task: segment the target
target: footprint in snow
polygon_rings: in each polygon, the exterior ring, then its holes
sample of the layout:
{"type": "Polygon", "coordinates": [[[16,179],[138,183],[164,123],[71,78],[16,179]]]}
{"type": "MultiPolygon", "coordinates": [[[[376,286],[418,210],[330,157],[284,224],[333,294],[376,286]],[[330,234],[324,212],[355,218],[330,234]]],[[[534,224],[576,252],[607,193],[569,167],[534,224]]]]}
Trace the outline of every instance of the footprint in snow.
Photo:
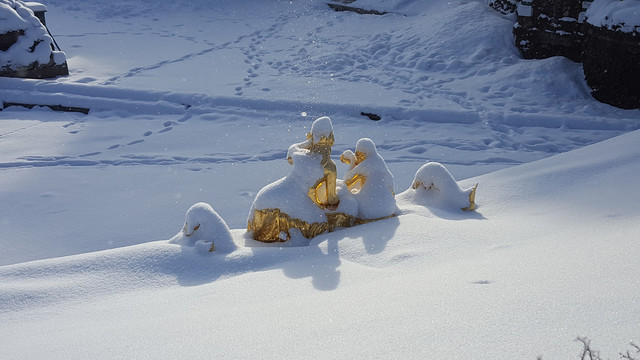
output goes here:
{"type": "Polygon", "coordinates": [[[102,152],[90,152],[92,153],[88,153],[80,155],[78,156],[80,157],[88,157],[98,155],[102,152]]]}
{"type": "Polygon", "coordinates": [[[492,281],[490,280],[479,280],[471,282],[472,284],[481,285],[487,285],[492,283],[492,281]]]}

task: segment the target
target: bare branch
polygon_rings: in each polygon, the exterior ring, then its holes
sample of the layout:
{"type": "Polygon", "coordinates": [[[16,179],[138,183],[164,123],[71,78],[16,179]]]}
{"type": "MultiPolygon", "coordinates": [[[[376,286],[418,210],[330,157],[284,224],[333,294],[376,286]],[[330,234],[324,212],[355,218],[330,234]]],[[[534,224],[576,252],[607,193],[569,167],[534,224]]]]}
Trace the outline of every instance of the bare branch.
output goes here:
{"type": "Polygon", "coordinates": [[[581,359],[582,360],[601,360],[599,351],[598,351],[591,349],[591,345],[590,343],[591,341],[586,337],[577,337],[575,341],[581,342],[583,344],[583,348],[581,354],[580,353],[581,359]]]}
{"type": "MultiPolygon", "coordinates": [[[[635,357],[633,354],[632,355],[628,349],[626,352],[627,353],[619,353],[621,358],[621,359],[632,360],[640,360],[640,358],[639,357],[635,357]]],[[[630,346],[636,349],[636,353],[640,354],[640,347],[632,342],[631,341],[630,346]]]]}

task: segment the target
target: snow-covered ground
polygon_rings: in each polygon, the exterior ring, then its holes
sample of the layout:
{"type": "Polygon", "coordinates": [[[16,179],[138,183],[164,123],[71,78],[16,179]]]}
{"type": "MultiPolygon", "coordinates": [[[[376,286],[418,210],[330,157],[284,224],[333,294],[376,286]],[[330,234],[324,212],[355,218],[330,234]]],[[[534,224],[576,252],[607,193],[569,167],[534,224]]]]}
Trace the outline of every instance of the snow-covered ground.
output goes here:
{"type": "Polygon", "coordinates": [[[639,344],[640,282],[638,231],[640,194],[634,190],[640,173],[640,111],[617,109],[591,99],[579,65],[563,58],[521,60],[512,42],[513,19],[493,11],[482,1],[396,1],[387,6],[392,13],[382,16],[332,12],[323,1],[86,1],[50,0],[46,21],[68,60],[71,76],[45,81],[0,78],[0,101],[91,108],[88,114],[10,107],[0,111],[0,346],[6,358],[343,358],[531,358],[560,359],[577,358],[576,335],[589,336],[604,355],[615,356],[632,341],[639,344]],[[331,116],[336,140],[333,150],[340,178],[348,168],[336,159],[363,137],[372,138],[393,174],[397,195],[410,187],[416,171],[429,160],[443,163],[465,188],[479,182],[476,212],[455,212],[399,201],[401,216],[316,237],[307,247],[261,246],[246,236],[247,213],[258,190],[292,170],[285,158],[289,145],[303,141],[314,118],[331,116]],[[200,254],[167,241],[183,228],[187,208],[200,201],[209,203],[228,224],[238,249],[230,254],[200,254]],[[380,122],[361,116],[361,112],[379,114],[380,122]]]}

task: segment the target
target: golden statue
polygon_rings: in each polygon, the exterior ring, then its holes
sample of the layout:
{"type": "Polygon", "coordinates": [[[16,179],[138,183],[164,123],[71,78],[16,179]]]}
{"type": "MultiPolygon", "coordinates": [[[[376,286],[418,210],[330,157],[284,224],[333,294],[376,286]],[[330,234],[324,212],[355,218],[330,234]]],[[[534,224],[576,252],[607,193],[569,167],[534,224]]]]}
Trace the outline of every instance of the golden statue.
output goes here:
{"type": "Polygon", "coordinates": [[[351,166],[345,174],[344,183],[358,204],[357,222],[381,220],[395,215],[400,212],[395,202],[394,179],[384,160],[379,154],[373,141],[367,138],[362,138],[356,143],[355,154],[350,150],[345,151],[341,156],[341,161],[351,166]]]}
{"type": "Polygon", "coordinates": [[[320,207],[332,210],[336,209],[340,200],[337,194],[336,188],[337,182],[337,172],[336,165],[331,158],[331,148],[334,143],[333,129],[330,118],[326,117],[322,117],[313,122],[311,132],[307,133],[307,138],[304,142],[292,145],[289,150],[287,161],[293,165],[292,153],[301,150],[306,150],[312,155],[316,154],[321,156],[320,164],[323,170],[323,175],[309,188],[308,195],[313,202],[320,207]]]}
{"type": "Polygon", "coordinates": [[[336,165],[331,158],[331,147],[334,143],[333,127],[330,118],[322,117],[314,121],[305,141],[291,145],[288,151],[287,160],[293,167],[290,174],[264,187],[256,196],[249,214],[247,229],[255,240],[266,242],[282,242],[290,239],[292,230],[299,231],[305,238],[312,238],[322,233],[332,231],[337,228],[353,226],[357,209],[357,205],[342,182],[337,179],[336,165]]]}
{"type": "Polygon", "coordinates": [[[336,165],[331,158],[331,148],[334,143],[334,136],[331,120],[327,117],[322,117],[315,120],[305,141],[291,145],[288,150],[287,161],[294,166],[288,175],[262,188],[255,198],[249,213],[247,228],[253,239],[263,242],[282,242],[290,240],[295,232],[307,238],[312,238],[323,233],[395,216],[398,211],[393,192],[393,177],[370,139],[361,139],[356,146],[356,152],[346,151],[340,159],[351,165],[344,180],[337,179],[336,165]]]}

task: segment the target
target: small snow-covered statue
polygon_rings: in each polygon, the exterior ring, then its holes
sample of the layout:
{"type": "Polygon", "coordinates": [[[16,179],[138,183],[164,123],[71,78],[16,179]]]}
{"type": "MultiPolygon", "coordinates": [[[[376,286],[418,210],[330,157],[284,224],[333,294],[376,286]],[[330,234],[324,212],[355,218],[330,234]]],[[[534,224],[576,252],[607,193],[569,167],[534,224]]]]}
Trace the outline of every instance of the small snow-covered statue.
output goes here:
{"type": "Polygon", "coordinates": [[[337,171],[336,166],[331,157],[331,147],[334,143],[333,127],[329,117],[322,117],[315,120],[312,125],[311,131],[307,135],[307,139],[303,142],[291,145],[288,151],[287,160],[291,165],[294,165],[293,156],[295,154],[311,155],[319,158],[323,173],[309,189],[308,194],[309,198],[319,206],[328,209],[335,209],[338,205],[340,200],[337,194],[337,171]]]}
{"type": "Polygon", "coordinates": [[[312,238],[324,232],[332,231],[339,227],[352,226],[357,210],[357,204],[342,181],[337,179],[336,165],[331,158],[331,147],[334,142],[333,128],[330,118],[322,117],[315,120],[305,141],[291,145],[288,150],[287,161],[294,167],[288,175],[264,187],[256,196],[249,213],[247,229],[255,240],[266,242],[284,242],[291,238],[291,229],[298,229],[305,238],[312,238]]]}
{"type": "Polygon", "coordinates": [[[182,230],[171,239],[170,242],[184,246],[193,247],[200,251],[209,252],[213,251],[227,253],[233,252],[236,248],[233,238],[226,223],[209,204],[203,202],[199,202],[190,207],[186,214],[185,224],[182,230]]]}
{"type": "Polygon", "coordinates": [[[462,189],[448,170],[442,164],[435,162],[428,162],[419,169],[416,173],[411,188],[402,194],[403,197],[412,197],[414,202],[422,205],[435,207],[450,210],[461,209],[465,211],[471,211],[476,209],[475,197],[478,184],[470,188],[462,189]]]}
{"type": "Polygon", "coordinates": [[[358,209],[357,222],[366,222],[386,218],[395,215],[399,210],[396,204],[394,189],[394,179],[384,160],[378,153],[374,142],[368,138],[361,138],[356,145],[355,154],[350,150],[345,151],[341,156],[341,161],[350,165],[350,169],[346,172],[344,181],[358,204],[358,209]]]}

